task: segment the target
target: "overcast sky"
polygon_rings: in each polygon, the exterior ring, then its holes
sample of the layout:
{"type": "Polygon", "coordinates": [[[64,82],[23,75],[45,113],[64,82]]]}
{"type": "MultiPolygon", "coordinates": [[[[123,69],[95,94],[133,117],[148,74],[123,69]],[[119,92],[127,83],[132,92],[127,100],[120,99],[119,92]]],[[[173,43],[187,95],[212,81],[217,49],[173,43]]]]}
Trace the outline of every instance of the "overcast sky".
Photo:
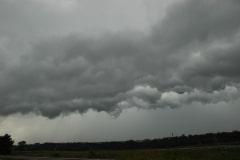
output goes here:
{"type": "Polygon", "coordinates": [[[234,0],[119,0],[0,0],[0,134],[10,133],[16,141],[25,140],[29,143],[41,142],[104,141],[155,138],[170,136],[172,132],[176,135],[239,130],[240,124],[240,0],[234,0]]]}

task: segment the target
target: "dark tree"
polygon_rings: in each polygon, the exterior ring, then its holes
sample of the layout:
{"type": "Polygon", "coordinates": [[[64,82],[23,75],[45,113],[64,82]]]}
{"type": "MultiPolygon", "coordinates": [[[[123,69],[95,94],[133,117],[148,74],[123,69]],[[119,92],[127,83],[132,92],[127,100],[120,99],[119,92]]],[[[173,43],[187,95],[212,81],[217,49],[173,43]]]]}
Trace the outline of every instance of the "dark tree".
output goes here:
{"type": "Polygon", "coordinates": [[[18,142],[18,144],[17,149],[22,151],[25,150],[26,142],[27,141],[22,141],[18,142]]]}
{"type": "Polygon", "coordinates": [[[11,154],[12,153],[14,141],[12,139],[10,135],[6,134],[4,136],[0,136],[0,154],[7,155],[11,154]]]}

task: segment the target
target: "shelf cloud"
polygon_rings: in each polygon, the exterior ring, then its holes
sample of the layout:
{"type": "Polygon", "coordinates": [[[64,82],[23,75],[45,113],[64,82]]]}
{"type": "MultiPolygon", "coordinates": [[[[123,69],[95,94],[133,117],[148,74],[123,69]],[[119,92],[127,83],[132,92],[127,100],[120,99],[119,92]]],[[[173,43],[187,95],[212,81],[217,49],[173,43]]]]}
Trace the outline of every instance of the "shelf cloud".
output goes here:
{"type": "MultiPolygon", "coordinates": [[[[50,11],[43,3],[39,5],[39,0],[28,3],[39,9],[39,13],[29,9],[24,12],[23,2],[2,0],[0,4],[0,95],[0,115],[6,115],[17,113],[25,114],[32,112],[51,118],[75,112],[83,113],[91,109],[97,111],[104,111],[117,116],[126,108],[134,107],[145,109],[166,108],[164,107],[176,108],[193,103],[207,104],[233,101],[240,98],[240,53],[240,2],[236,0],[203,0],[199,1],[191,0],[178,1],[169,6],[164,17],[150,27],[150,31],[146,33],[142,31],[126,30],[115,32],[107,32],[96,36],[84,35],[78,32],[73,26],[79,22],[73,21],[53,18],[56,10],[50,11]],[[62,30],[57,29],[59,24],[65,24],[62,30]],[[69,25],[73,33],[65,32],[69,25]],[[49,36],[52,30],[55,36],[49,36]],[[41,12],[41,7],[47,10],[41,12]],[[48,19],[48,14],[54,15],[48,19]],[[29,24],[30,19],[33,23],[29,24]]],[[[66,14],[67,7],[61,14],[66,14]]]]}

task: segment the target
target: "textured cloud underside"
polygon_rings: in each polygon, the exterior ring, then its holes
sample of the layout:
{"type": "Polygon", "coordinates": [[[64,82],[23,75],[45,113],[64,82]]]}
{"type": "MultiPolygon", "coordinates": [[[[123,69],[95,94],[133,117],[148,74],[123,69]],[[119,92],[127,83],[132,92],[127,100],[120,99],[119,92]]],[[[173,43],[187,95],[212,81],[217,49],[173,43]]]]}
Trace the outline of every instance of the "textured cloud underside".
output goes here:
{"type": "MultiPolygon", "coordinates": [[[[240,2],[236,0],[187,0],[172,4],[163,19],[153,26],[149,34],[128,31],[116,33],[108,33],[94,38],[74,34],[55,37],[44,36],[37,40],[30,36],[17,35],[21,38],[11,37],[12,21],[0,26],[0,115],[6,115],[18,112],[23,113],[35,112],[51,118],[76,111],[83,113],[90,109],[107,112],[118,115],[124,108],[135,107],[146,109],[170,107],[175,108],[194,103],[200,103],[204,104],[228,101],[233,101],[240,98],[240,62],[240,2]],[[17,41],[24,41],[24,45],[19,46],[17,41]],[[9,31],[6,24],[11,26],[9,31]]],[[[8,2],[2,1],[0,6],[8,6],[8,2]]],[[[4,16],[0,15],[0,21],[4,21],[4,16]]]]}

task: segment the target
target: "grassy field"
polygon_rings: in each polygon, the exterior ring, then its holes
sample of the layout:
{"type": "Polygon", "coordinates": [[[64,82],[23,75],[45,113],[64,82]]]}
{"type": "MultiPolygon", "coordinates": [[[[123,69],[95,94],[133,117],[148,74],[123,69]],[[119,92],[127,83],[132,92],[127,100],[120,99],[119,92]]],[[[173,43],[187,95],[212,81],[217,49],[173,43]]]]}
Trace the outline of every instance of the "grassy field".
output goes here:
{"type": "Polygon", "coordinates": [[[202,149],[196,148],[194,149],[175,149],[163,150],[159,149],[149,150],[133,150],[111,151],[90,151],[68,152],[56,152],[15,152],[14,155],[20,156],[24,156],[47,157],[57,157],[80,158],[97,158],[106,159],[129,160],[240,160],[240,149],[224,148],[208,148],[202,149]]]}

